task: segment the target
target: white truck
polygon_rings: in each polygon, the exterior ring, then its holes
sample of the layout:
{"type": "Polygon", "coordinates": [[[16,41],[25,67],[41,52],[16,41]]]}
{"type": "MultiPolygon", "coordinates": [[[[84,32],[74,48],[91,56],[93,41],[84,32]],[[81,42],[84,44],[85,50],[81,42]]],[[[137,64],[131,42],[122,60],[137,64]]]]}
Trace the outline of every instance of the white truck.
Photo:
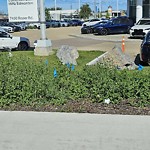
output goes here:
{"type": "Polygon", "coordinates": [[[22,37],[13,36],[4,30],[5,29],[0,28],[0,49],[9,49],[13,50],[11,49],[23,50],[27,50],[30,46],[30,42],[28,38],[22,37]]]}

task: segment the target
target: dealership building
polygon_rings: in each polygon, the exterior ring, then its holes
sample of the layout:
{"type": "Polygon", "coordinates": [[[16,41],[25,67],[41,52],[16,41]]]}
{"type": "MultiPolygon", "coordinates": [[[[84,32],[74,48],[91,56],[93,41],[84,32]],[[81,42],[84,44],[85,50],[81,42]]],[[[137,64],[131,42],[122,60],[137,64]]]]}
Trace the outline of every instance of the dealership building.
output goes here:
{"type": "Polygon", "coordinates": [[[127,15],[131,18],[136,22],[140,19],[143,18],[150,18],[150,0],[127,0],[127,15]]]}

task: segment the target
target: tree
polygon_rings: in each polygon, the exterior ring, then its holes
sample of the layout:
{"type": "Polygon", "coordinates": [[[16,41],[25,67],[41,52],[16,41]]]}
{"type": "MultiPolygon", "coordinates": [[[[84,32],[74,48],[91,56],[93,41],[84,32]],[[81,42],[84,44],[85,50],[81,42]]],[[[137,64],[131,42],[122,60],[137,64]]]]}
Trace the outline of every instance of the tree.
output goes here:
{"type": "Polygon", "coordinates": [[[50,9],[49,8],[45,8],[45,18],[46,20],[50,20],[50,9]]]}
{"type": "Polygon", "coordinates": [[[109,19],[110,17],[110,13],[109,15],[108,11],[106,11],[106,18],[109,19]]]}
{"type": "MultiPolygon", "coordinates": [[[[56,7],[56,10],[62,10],[62,8],[60,7],[56,7]]],[[[55,7],[51,8],[49,9],[51,10],[55,10],[55,7]]]]}
{"type": "Polygon", "coordinates": [[[87,19],[88,19],[91,14],[91,9],[88,4],[85,4],[81,6],[79,16],[80,14],[80,18],[87,19]]]}

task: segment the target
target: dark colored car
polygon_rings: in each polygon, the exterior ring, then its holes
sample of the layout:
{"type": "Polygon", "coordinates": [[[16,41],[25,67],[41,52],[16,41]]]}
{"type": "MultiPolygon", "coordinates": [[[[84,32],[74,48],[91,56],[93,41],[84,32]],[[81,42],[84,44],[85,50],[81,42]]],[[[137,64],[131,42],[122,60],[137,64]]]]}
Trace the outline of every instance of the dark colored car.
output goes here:
{"type": "Polygon", "coordinates": [[[107,21],[101,21],[93,25],[89,26],[83,26],[81,29],[81,33],[84,34],[94,33],[95,28],[100,27],[98,26],[103,25],[107,23],[109,21],[105,20],[107,21]]]}
{"type": "Polygon", "coordinates": [[[2,22],[4,23],[0,23],[4,26],[7,26],[12,27],[14,32],[18,32],[21,31],[21,27],[13,23],[6,22],[2,22]]]}
{"type": "Polygon", "coordinates": [[[46,23],[47,26],[50,27],[60,27],[61,26],[59,21],[55,20],[47,20],[46,23]]]}
{"type": "Polygon", "coordinates": [[[150,65],[150,30],[146,35],[142,42],[140,52],[140,61],[144,63],[146,63],[150,65]]]}
{"type": "Polygon", "coordinates": [[[85,22],[77,19],[72,19],[72,21],[77,23],[78,26],[83,26],[81,25],[85,22]]]}
{"type": "Polygon", "coordinates": [[[116,18],[113,18],[109,20],[106,24],[103,24],[99,26],[94,29],[94,32],[100,35],[116,34],[121,33],[129,33],[130,28],[133,26],[133,21],[127,17],[120,17],[116,18]]]}
{"type": "Polygon", "coordinates": [[[70,26],[78,26],[78,23],[75,21],[71,20],[67,20],[65,19],[64,21],[69,23],[70,26]]]}

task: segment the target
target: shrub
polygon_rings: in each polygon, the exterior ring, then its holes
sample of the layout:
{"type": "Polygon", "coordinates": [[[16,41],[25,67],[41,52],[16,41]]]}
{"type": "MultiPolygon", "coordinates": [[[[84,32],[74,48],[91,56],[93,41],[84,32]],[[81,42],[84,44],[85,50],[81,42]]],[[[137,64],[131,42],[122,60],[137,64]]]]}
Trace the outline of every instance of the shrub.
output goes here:
{"type": "Polygon", "coordinates": [[[42,61],[36,61],[32,58],[26,56],[20,55],[14,57],[10,57],[5,53],[1,53],[0,56],[0,107],[8,106],[14,104],[25,106],[43,105],[51,103],[56,104],[63,104],[69,100],[89,99],[95,102],[101,103],[108,98],[112,101],[110,102],[115,104],[119,103],[123,100],[128,100],[131,105],[136,106],[146,106],[150,104],[150,91],[149,93],[150,85],[149,70],[145,71],[141,71],[135,70],[131,71],[125,70],[121,71],[113,68],[110,69],[103,65],[85,66],[82,70],[78,71],[73,71],[69,68],[59,63],[59,62],[51,68],[42,61]],[[57,76],[55,77],[52,75],[55,67],[57,71],[57,76]]]}

